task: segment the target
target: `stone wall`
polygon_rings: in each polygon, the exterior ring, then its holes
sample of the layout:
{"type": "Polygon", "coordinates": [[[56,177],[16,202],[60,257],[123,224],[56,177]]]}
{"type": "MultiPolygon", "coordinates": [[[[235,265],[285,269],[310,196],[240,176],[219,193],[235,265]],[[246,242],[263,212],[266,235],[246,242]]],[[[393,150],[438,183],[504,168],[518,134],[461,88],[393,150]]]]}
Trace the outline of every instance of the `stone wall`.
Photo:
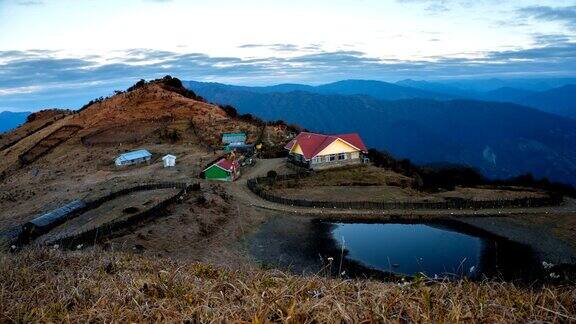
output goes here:
{"type": "Polygon", "coordinates": [[[358,164],[362,164],[362,159],[358,158],[359,159],[353,159],[337,160],[329,162],[313,163],[311,164],[311,168],[314,170],[321,170],[340,167],[354,165],[358,164]]]}

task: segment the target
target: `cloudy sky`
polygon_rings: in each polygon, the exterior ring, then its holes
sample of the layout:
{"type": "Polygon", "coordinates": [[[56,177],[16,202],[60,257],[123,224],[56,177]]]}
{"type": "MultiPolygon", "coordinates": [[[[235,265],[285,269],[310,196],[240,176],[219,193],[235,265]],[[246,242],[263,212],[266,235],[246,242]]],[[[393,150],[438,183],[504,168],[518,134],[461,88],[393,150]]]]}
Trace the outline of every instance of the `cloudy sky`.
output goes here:
{"type": "Polygon", "coordinates": [[[150,79],[168,74],[184,79],[254,85],[293,82],[314,84],[352,78],[374,79],[392,81],[408,78],[421,79],[548,77],[576,77],[576,0],[505,1],[495,0],[295,0],[288,1],[260,0],[233,1],[227,0],[0,0],[0,110],[34,110],[46,106],[77,107],[90,98],[111,93],[115,89],[125,88],[140,78],[150,79]]]}

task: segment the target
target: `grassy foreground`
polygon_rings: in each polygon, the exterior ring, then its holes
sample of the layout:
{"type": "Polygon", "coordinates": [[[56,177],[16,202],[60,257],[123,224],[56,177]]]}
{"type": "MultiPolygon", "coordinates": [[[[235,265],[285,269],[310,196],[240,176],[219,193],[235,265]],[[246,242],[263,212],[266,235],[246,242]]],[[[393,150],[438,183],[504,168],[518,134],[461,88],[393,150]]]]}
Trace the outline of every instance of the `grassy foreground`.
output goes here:
{"type": "Polygon", "coordinates": [[[576,286],[521,287],[508,283],[475,283],[466,281],[430,284],[423,281],[407,284],[397,284],[357,280],[346,280],[296,276],[277,271],[245,270],[229,270],[199,263],[188,263],[165,259],[153,259],[137,255],[92,250],[75,252],[64,252],[53,250],[29,250],[14,255],[0,254],[0,322],[54,321],[79,322],[93,321],[104,322],[182,321],[203,322],[227,320],[258,323],[270,321],[303,322],[334,322],[340,320],[351,322],[404,322],[519,322],[536,321],[557,322],[576,321],[576,286]]]}

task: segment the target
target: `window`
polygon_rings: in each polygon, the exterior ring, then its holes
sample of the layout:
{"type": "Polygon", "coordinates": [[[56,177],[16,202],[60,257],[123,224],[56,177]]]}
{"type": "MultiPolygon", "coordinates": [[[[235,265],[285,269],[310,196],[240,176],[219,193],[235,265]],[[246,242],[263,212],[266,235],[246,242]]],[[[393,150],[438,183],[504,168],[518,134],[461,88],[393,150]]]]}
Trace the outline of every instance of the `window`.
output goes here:
{"type": "Polygon", "coordinates": [[[345,160],[347,158],[346,153],[339,153],[338,156],[338,160],[345,160]]]}
{"type": "Polygon", "coordinates": [[[331,162],[336,160],[336,155],[334,154],[332,154],[327,157],[328,161],[329,161],[331,162]]]}
{"type": "Polygon", "coordinates": [[[313,158],[313,163],[318,164],[318,163],[322,163],[323,158],[321,157],[317,157],[313,158]]]}

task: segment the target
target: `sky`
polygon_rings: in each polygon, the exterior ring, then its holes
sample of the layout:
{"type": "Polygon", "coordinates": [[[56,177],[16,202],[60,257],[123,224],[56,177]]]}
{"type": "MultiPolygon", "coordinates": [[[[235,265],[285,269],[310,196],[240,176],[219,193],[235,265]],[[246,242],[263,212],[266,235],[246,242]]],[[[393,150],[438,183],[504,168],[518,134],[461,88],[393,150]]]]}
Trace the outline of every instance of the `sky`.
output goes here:
{"type": "Polygon", "coordinates": [[[184,80],[211,81],[247,85],[263,85],[283,83],[319,84],[344,79],[371,79],[389,81],[412,79],[442,80],[474,78],[576,77],[576,0],[505,1],[499,0],[293,0],[289,1],[239,0],[0,0],[0,110],[35,110],[47,107],[77,108],[91,98],[110,94],[115,89],[123,89],[142,78],[149,79],[169,74],[184,80]]]}

